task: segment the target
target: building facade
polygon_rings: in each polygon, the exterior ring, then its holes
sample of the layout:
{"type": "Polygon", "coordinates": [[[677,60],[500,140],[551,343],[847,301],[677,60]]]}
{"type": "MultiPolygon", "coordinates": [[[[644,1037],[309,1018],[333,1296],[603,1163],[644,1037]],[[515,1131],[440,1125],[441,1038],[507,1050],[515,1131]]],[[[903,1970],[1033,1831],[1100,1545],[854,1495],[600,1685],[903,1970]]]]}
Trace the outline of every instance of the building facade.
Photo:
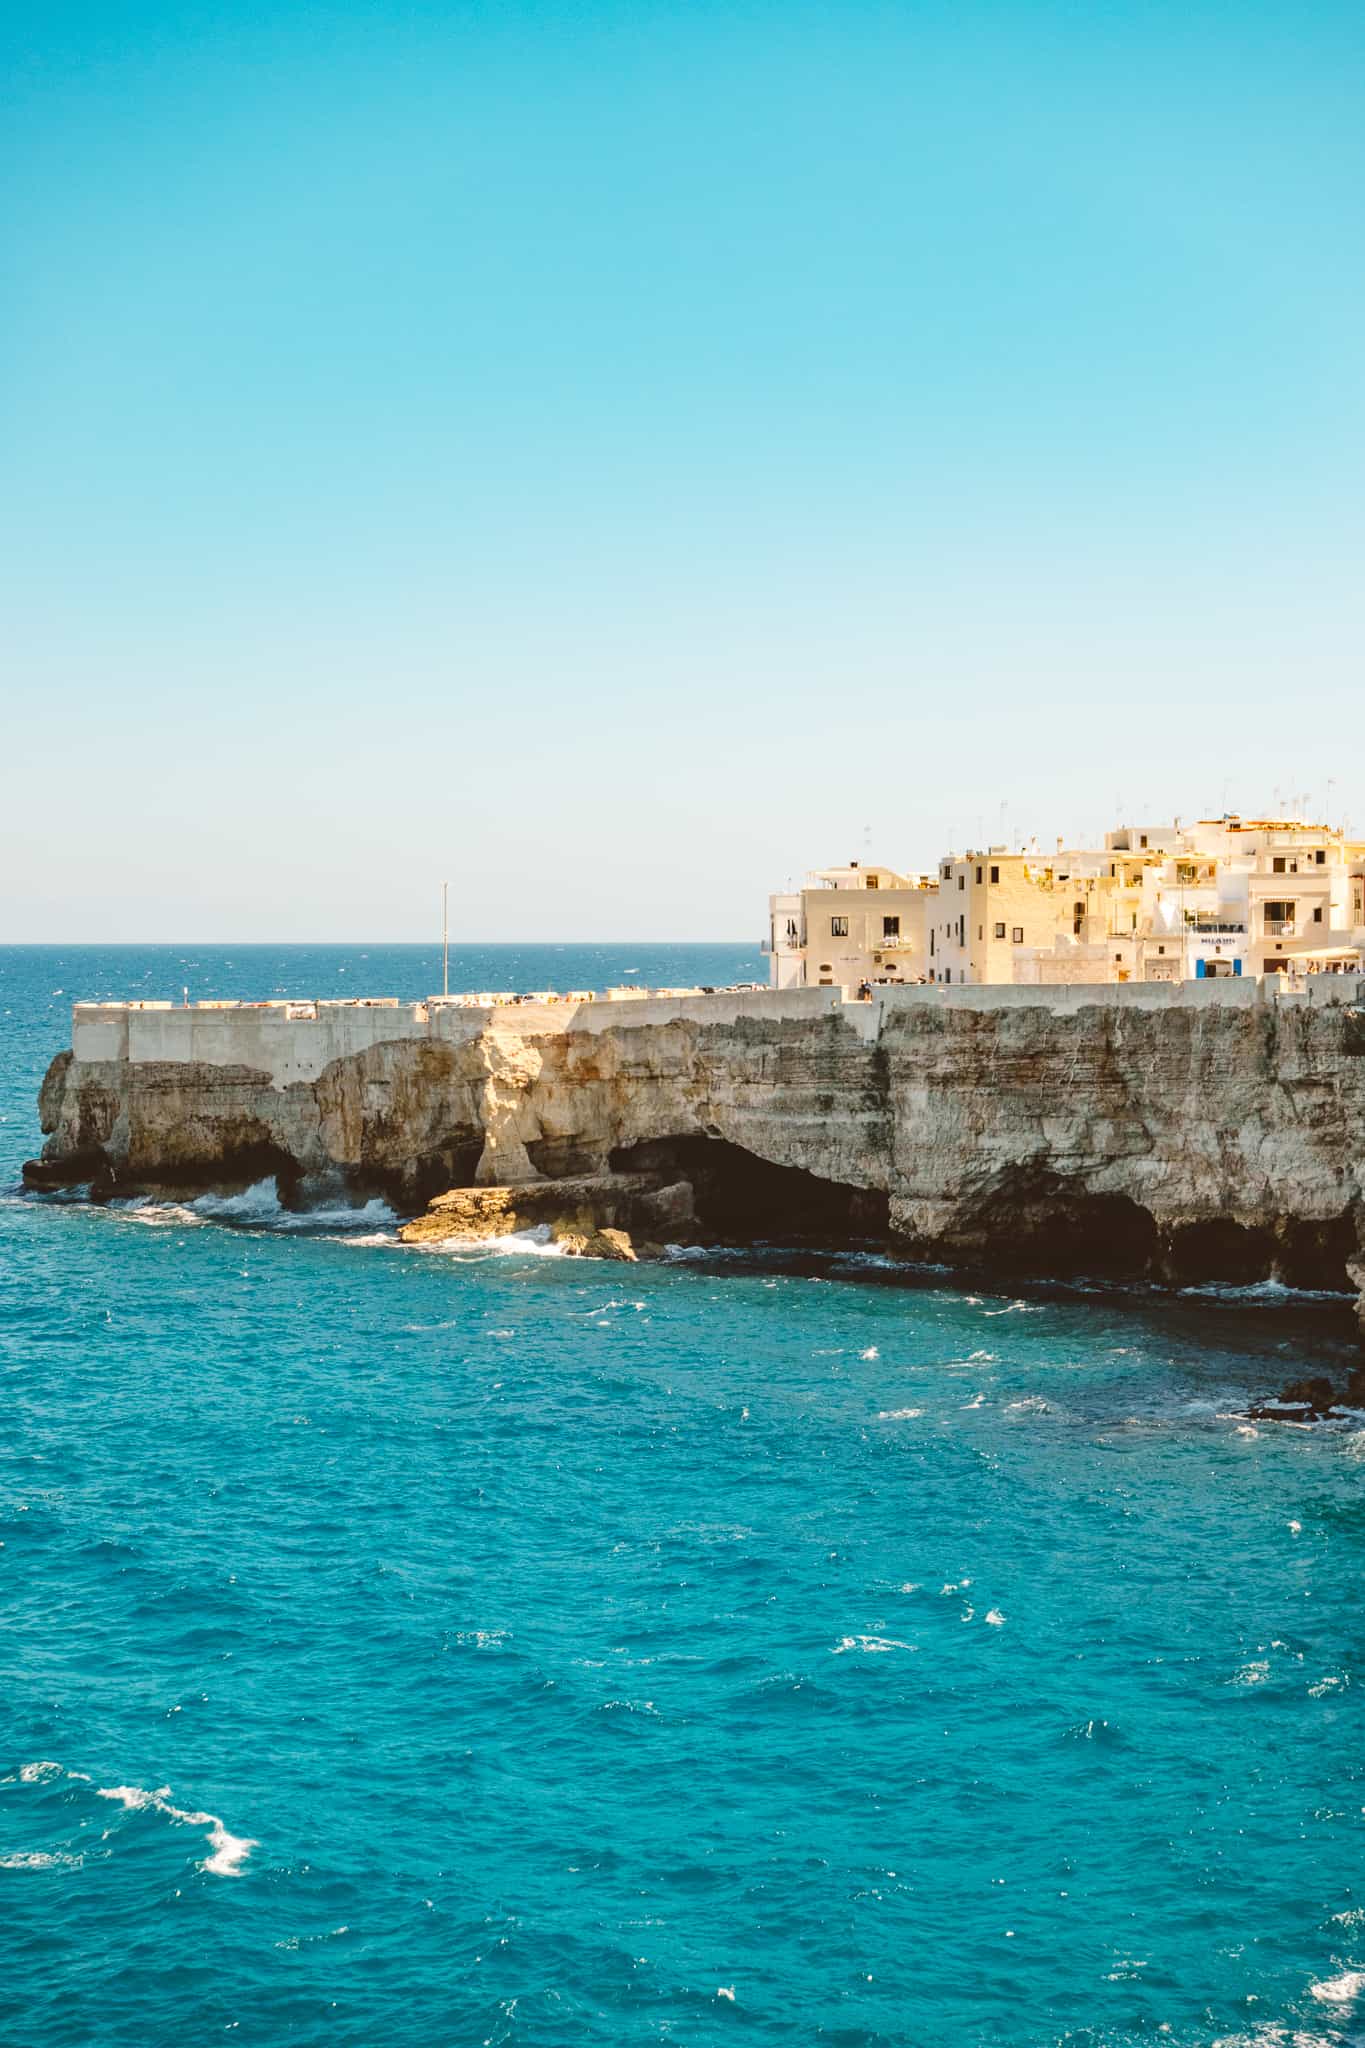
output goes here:
{"type": "Polygon", "coordinates": [[[1231,813],[1219,819],[1117,827],[1099,848],[1009,849],[1002,845],[943,857],[931,875],[857,863],[812,872],[802,889],[770,898],[770,980],[777,987],[840,985],[850,989],[911,981],[942,984],[1128,982],[1361,971],[1365,966],[1365,844],[1327,826],[1294,819],[1245,819],[1231,813]]]}

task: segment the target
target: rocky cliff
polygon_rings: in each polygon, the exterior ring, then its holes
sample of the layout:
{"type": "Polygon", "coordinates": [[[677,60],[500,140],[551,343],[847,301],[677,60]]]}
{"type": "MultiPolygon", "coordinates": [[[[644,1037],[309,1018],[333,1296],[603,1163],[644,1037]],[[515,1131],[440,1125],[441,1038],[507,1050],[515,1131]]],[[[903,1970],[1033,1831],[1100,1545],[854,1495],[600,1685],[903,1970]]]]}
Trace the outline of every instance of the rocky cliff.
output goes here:
{"type": "Polygon", "coordinates": [[[1243,1281],[1276,1273],[1296,1285],[1365,1287],[1365,1014],[1345,983],[1341,999],[1297,1002],[1241,991],[1238,1000],[1114,1001],[1115,991],[1068,991],[1068,1000],[924,1000],[938,991],[907,991],[875,1011],[840,1004],[778,1015],[758,997],[719,1018],[702,1005],[642,1006],[639,1014],[550,1024],[512,1009],[482,1014],[455,1036],[383,1035],[296,1081],[246,1058],[190,1058],[104,1057],[58,1055],[42,1088],[41,1121],[49,1141],[28,1176],[39,1187],[91,1180],[98,1191],[278,1173],[286,1186],[339,1175],[414,1208],[440,1190],[636,1169],[695,1182],[699,1206],[730,1225],[886,1232],[916,1254],[1027,1271],[1085,1270],[1243,1281]]]}

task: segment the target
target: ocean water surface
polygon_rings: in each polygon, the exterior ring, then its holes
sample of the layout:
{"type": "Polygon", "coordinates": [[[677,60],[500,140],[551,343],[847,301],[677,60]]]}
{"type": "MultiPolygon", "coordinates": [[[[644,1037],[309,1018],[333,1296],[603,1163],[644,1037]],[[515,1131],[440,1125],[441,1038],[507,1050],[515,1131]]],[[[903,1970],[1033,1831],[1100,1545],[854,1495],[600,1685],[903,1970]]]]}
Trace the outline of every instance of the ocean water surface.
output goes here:
{"type": "MultiPolygon", "coordinates": [[[[78,994],[428,993],[439,969],[429,950],[367,948],[0,950],[0,2040],[45,2048],[216,2042],[400,2048],[808,2042],[1016,2048],[1308,2048],[1365,2041],[1365,1433],[1247,1423],[1246,1398],[1308,1367],[1344,1372],[1352,1325],[1341,1302],[1036,1290],[1020,1296],[863,1259],[695,1258],[632,1269],[548,1256],[532,1243],[480,1253],[399,1249],[383,1204],[302,1219],[281,1213],[268,1184],[235,1196],[93,1207],[21,1194],[19,1164],[38,1147],[35,1088],[78,994]]],[[[453,984],[506,987],[764,978],[752,952],[634,947],[455,954],[453,984]]]]}

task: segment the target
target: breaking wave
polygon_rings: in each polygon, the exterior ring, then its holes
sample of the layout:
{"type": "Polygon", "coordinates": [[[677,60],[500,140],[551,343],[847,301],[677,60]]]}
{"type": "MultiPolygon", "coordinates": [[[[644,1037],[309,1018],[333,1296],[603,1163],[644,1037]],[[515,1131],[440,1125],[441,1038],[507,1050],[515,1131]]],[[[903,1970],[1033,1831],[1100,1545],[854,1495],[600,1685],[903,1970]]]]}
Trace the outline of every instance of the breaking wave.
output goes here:
{"type": "MultiPolygon", "coordinates": [[[[217,1814],[177,1806],[169,1800],[170,1786],[162,1786],[153,1790],[131,1785],[95,1786],[90,1773],[67,1769],[57,1762],[42,1760],[23,1765],[2,1782],[41,1786],[62,1782],[93,1787],[94,1797],[119,1804],[127,1813],[151,1811],[165,1816],[171,1823],[204,1831],[209,1853],[198,1865],[201,1870],[218,1876],[238,1876],[252,1848],[259,1846],[258,1839],[231,1833],[217,1814]]],[[[62,1850],[25,1850],[10,1852],[0,1859],[0,1867],[11,1869],[44,1870],[61,1867],[78,1868],[85,1856],[62,1850]]]]}
{"type": "Polygon", "coordinates": [[[1291,1286],[1277,1278],[1272,1277],[1253,1283],[1212,1282],[1186,1285],[1174,1291],[1183,1298],[1194,1298],[1275,1306],[1292,1306],[1308,1302],[1350,1303],[1356,1298],[1353,1292],[1344,1290],[1299,1288],[1291,1286]]]}
{"type": "Polygon", "coordinates": [[[399,1218],[384,1199],[375,1196],[358,1205],[336,1199],[301,1209],[290,1209],[280,1202],[276,1180],[267,1177],[234,1194],[206,1192],[185,1202],[163,1201],[147,1196],[118,1197],[107,1204],[108,1211],[122,1220],[153,1228],[192,1228],[212,1223],[242,1230],[329,1235],[387,1232],[396,1228],[399,1218]]]}
{"type": "Polygon", "coordinates": [[[549,1225],[538,1225],[524,1231],[508,1233],[497,1237],[454,1237],[418,1243],[410,1248],[434,1255],[470,1260],[514,1256],[562,1257],[566,1255],[563,1244],[554,1240],[549,1225]]]}

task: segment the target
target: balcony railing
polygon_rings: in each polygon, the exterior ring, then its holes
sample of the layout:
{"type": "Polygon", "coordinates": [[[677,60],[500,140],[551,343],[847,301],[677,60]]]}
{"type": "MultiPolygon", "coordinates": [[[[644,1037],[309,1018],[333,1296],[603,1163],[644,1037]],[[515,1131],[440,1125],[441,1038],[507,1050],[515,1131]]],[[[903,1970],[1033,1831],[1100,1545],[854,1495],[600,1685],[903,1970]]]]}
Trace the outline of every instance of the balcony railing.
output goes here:
{"type": "Polygon", "coordinates": [[[1264,929],[1267,936],[1274,937],[1290,937],[1295,935],[1296,925],[1294,919],[1275,919],[1267,918],[1264,922],[1264,929]]]}

